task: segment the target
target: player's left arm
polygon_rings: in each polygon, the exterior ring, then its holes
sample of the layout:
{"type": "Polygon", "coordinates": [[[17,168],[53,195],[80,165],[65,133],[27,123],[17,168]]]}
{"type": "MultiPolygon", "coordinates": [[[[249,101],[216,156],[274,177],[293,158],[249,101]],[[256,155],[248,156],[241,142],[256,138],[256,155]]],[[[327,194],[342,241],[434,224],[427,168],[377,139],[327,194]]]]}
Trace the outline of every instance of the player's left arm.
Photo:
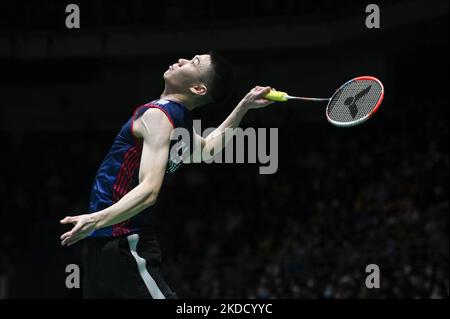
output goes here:
{"type": "Polygon", "coordinates": [[[75,216],[69,216],[60,221],[64,224],[74,223],[74,228],[61,236],[62,245],[66,244],[70,245],[86,237],[95,230],[113,225],[129,219],[155,203],[159,193],[164,177],[168,158],[170,143],[170,136],[173,128],[166,116],[159,109],[151,109],[145,112],[135,127],[135,133],[143,139],[143,143],[139,174],[139,184],[117,202],[109,207],[100,211],[94,213],[75,216]]]}

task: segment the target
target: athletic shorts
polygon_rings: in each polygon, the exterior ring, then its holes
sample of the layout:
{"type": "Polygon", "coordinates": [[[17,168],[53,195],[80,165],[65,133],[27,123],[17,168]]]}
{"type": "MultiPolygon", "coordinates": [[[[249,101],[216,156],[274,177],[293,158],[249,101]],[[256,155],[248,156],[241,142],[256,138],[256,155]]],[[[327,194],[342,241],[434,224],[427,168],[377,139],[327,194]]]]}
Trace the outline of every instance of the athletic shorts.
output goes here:
{"type": "Polygon", "coordinates": [[[83,255],[83,298],[135,298],[172,299],[176,297],[164,280],[161,271],[161,252],[158,244],[153,235],[142,233],[118,237],[89,237],[85,239],[83,255]]]}

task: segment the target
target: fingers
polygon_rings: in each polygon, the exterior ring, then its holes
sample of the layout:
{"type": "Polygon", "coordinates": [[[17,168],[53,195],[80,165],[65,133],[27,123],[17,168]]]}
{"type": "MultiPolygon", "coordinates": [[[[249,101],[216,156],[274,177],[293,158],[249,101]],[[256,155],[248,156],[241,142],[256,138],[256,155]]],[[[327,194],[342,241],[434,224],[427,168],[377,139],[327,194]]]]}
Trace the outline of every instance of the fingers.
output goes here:
{"type": "Polygon", "coordinates": [[[262,88],[261,92],[259,96],[262,97],[263,97],[268,94],[271,90],[271,87],[267,86],[267,87],[262,88]]]}
{"type": "Polygon", "coordinates": [[[256,102],[258,106],[259,107],[264,107],[274,103],[276,102],[274,101],[263,98],[261,99],[260,99],[254,102],[256,102]]]}
{"type": "Polygon", "coordinates": [[[251,92],[254,96],[255,99],[262,98],[269,93],[272,88],[269,86],[261,87],[263,86],[257,86],[251,90],[251,92]]]}
{"type": "Polygon", "coordinates": [[[81,225],[79,224],[74,227],[70,231],[63,234],[60,238],[62,240],[61,245],[64,245],[70,241],[75,237],[79,235],[79,230],[81,229],[81,225]]]}
{"type": "Polygon", "coordinates": [[[77,234],[70,232],[68,232],[61,236],[61,240],[62,240],[61,244],[62,246],[67,245],[69,246],[74,243],[86,237],[86,234],[82,233],[81,234],[77,234]]]}
{"type": "Polygon", "coordinates": [[[73,223],[75,220],[75,218],[71,216],[66,216],[64,219],[60,220],[61,225],[62,224],[66,224],[73,223]]]}
{"type": "Polygon", "coordinates": [[[60,239],[63,241],[67,238],[71,236],[72,235],[72,231],[68,231],[70,232],[67,232],[62,235],[61,235],[60,239]]]}
{"type": "Polygon", "coordinates": [[[62,242],[61,245],[65,245],[70,246],[75,243],[87,237],[88,234],[86,232],[82,232],[80,233],[74,234],[65,238],[62,242]]]}
{"type": "Polygon", "coordinates": [[[62,246],[66,245],[73,237],[71,236],[73,236],[72,232],[68,232],[66,233],[61,236],[61,241],[62,239],[61,244],[62,246]]]}
{"type": "Polygon", "coordinates": [[[85,238],[86,236],[86,234],[80,234],[79,236],[71,237],[67,242],[67,246],[70,246],[85,238]]]}
{"type": "Polygon", "coordinates": [[[269,86],[255,86],[251,91],[254,93],[259,93],[264,90],[269,90],[270,92],[271,87],[269,86]]]}
{"type": "Polygon", "coordinates": [[[62,236],[61,237],[62,240],[61,245],[63,246],[67,244],[67,243],[70,239],[71,234],[67,234],[67,233],[62,236]]]}
{"type": "Polygon", "coordinates": [[[61,244],[62,246],[67,245],[69,246],[86,237],[87,235],[87,231],[82,229],[84,229],[85,222],[84,224],[83,220],[83,216],[81,215],[77,215],[79,216],[66,216],[64,219],[60,220],[61,225],[62,224],[74,224],[75,226],[69,231],[60,236],[61,244]]]}
{"type": "Polygon", "coordinates": [[[273,103],[275,103],[275,101],[269,100],[264,97],[273,89],[269,86],[256,86],[244,97],[243,102],[249,109],[255,109],[264,107],[269,105],[273,103]]]}
{"type": "Polygon", "coordinates": [[[71,236],[69,237],[68,237],[64,240],[62,241],[61,245],[65,245],[69,246],[76,242],[77,241],[81,239],[82,238],[78,238],[81,236],[71,236]]]}

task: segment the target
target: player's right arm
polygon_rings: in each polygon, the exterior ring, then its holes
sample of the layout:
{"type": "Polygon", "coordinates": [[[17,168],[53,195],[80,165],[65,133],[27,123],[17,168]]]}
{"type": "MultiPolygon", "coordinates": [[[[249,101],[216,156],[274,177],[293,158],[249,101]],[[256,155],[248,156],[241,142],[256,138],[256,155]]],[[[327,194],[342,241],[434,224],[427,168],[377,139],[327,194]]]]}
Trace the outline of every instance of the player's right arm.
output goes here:
{"type": "Polygon", "coordinates": [[[143,139],[143,143],[139,174],[139,184],[117,202],[111,206],[103,210],[90,214],[66,217],[60,222],[64,224],[71,223],[75,225],[72,230],[66,233],[61,236],[62,244],[66,244],[70,245],[88,236],[92,231],[122,222],[129,219],[155,203],[159,193],[164,177],[168,158],[170,143],[170,136],[173,129],[172,125],[164,114],[159,109],[148,109],[140,119],[135,122],[134,131],[136,136],[143,139]]]}
{"type": "Polygon", "coordinates": [[[270,92],[271,87],[256,86],[242,99],[220,126],[204,138],[198,134],[200,132],[194,132],[193,145],[193,152],[190,158],[186,159],[184,163],[199,162],[211,159],[226,146],[233,136],[234,135],[233,130],[239,126],[243,118],[250,109],[257,109],[262,108],[274,103],[274,101],[265,99],[264,96],[270,92]]]}

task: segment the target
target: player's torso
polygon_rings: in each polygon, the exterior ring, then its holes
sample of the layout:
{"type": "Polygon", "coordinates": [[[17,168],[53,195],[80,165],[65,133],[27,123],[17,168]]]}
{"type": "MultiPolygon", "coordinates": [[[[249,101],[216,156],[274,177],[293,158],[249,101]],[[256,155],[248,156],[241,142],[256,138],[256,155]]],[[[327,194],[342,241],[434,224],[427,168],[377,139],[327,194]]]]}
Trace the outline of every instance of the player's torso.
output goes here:
{"type": "MultiPolygon", "coordinates": [[[[164,112],[174,128],[183,128],[190,132],[192,137],[192,119],[188,110],[180,104],[171,101],[163,100],[156,100],[138,107],[135,111],[132,117],[125,123],[116,137],[111,148],[102,163],[98,171],[93,184],[91,193],[90,212],[96,212],[112,205],[119,200],[132,189],[138,185],[139,181],[138,177],[142,150],[142,140],[135,132],[135,125],[141,125],[140,121],[143,114],[150,108],[156,108],[164,112]]],[[[95,231],[91,236],[110,236],[115,237],[137,232],[148,227],[151,227],[148,216],[149,211],[147,210],[135,216],[128,221],[102,229],[95,231]]],[[[172,174],[180,167],[181,163],[180,157],[176,155],[186,151],[191,152],[188,144],[182,141],[176,140],[171,140],[171,151],[173,146],[179,147],[183,147],[175,152],[169,152],[169,156],[166,171],[166,175],[172,174]]]]}

